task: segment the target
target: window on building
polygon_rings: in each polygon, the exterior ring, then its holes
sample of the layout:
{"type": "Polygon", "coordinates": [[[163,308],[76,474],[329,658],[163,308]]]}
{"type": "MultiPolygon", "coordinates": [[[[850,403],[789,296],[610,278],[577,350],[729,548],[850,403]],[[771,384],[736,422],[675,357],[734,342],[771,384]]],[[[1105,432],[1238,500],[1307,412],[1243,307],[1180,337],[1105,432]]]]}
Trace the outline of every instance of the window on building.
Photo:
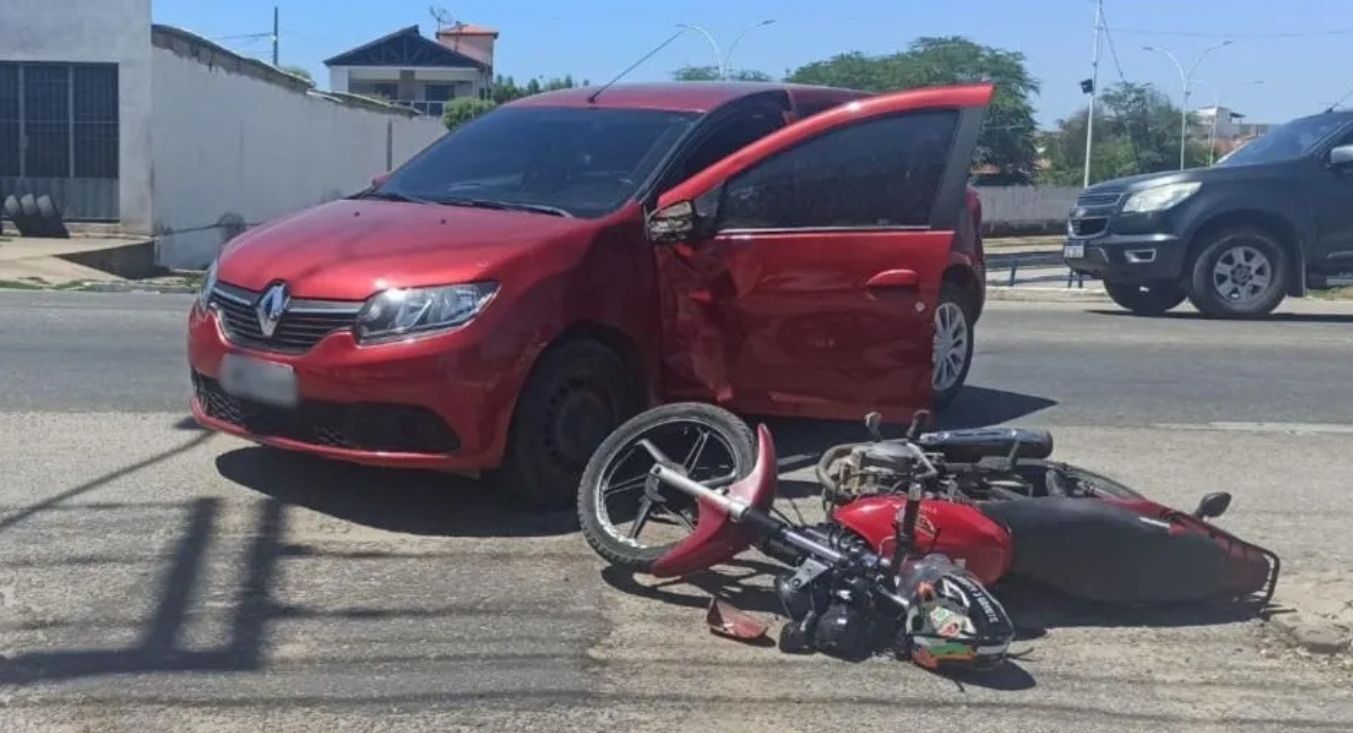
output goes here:
{"type": "Polygon", "coordinates": [[[372,87],[373,94],[391,101],[396,100],[398,95],[398,85],[395,83],[374,83],[372,87]]]}
{"type": "Polygon", "coordinates": [[[0,176],[35,178],[87,178],[114,179],[118,177],[119,133],[118,98],[118,66],[110,64],[0,63],[0,176]]]}
{"type": "Polygon", "coordinates": [[[764,161],[733,178],[727,183],[719,209],[722,229],[751,229],[924,226],[928,223],[931,205],[947,162],[958,115],[952,111],[926,111],[870,120],[828,132],[764,161]]]}
{"type": "Polygon", "coordinates": [[[450,84],[429,84],[425,86],[425,100],[432,102],[443,102],[452,99],[454,95],[453,86],[450,84]]]}

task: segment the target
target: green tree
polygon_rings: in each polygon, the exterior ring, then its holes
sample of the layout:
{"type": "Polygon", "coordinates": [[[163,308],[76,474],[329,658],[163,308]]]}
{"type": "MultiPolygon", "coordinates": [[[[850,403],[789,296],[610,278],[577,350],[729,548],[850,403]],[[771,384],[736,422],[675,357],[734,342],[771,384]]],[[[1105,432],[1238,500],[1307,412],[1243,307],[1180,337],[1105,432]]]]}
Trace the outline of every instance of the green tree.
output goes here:
{"type": "MultiPolygon", "coordinates": [[[[499,75],[495,78],[493,92],[491,97],[494,102],[501,104],[542,92],[573,88],[579,86],[569,73],[561,78],[557,77],[548,79],[537,77],[529,79],[525,85],[518,85],[513,77],[499,75]]],[[[581,86],[585,86],[589,83],[584,80],[581,86]]]]}
{"type": "MultiPolygon", "coordinates": [[[[1091,169],[1091,182],[1138,174],[1174,170],[1179,166],[1180,112],[1159,90],[1148,84],[1124,83],[1107,88],[1102,94],[1096,113],[1095,130],[1091,169]]],[[[1071,117],[1058,122],[1058,130],[1049,136],[1045,153],[1049,166],[1041,177],[1044,181],[1078,186],[1083,179],[1087,110],[1082,109],[1071,117]]],[[[1191,139],[1186,146],[1186,166],[1206,165],[1207,152],[1205,144],[1191,139]]]]}
{"type": "Polygon", "coordinates": [[[279,69],[291,75],[299,77],[309,82],[312,87],[316,85],[312,75],[306,68],[298,65],[290,64],[281,66],[279,69]]]}
{"type": "MultiPolygon", "coordinates": [[[[719,70],[717,66],[687,66],[676,70],[673,74],[673,78],[677,81],[720,81],[719,70]]],[[[773,80],[770,75],[757,70],[745,69],[739,69],[728,72],[728,81],[766,82],[773,80]]]]}
{"type": "Polygon", "coordinates": [[[484,100],[468,97],[461,97],[450,101],[446,104],[443,119],[444,124],[449,130],[453,130],[457,127],[494,109],[498,104],[492,100],[484,100]]]}
{"type": "Polygon", "coordinates": [[[987,115],[985,128],[979,139],[975,159],[976,165],[995,167],[997,174],[985,177],[988,183],[1030,183],[1035,173],[1038,155],[1034,145],[1034,111],[1031,97],[1039,92],[1039,83],[1026,71],[1024,54],[978,44],[963,37],[919,37],[904,52],[873,57],[856,51],[804,65],[790,74],[788,81],[852,88],[875,93],[922,87],[987,81],[996,84],[996,93],[987,115]]]}

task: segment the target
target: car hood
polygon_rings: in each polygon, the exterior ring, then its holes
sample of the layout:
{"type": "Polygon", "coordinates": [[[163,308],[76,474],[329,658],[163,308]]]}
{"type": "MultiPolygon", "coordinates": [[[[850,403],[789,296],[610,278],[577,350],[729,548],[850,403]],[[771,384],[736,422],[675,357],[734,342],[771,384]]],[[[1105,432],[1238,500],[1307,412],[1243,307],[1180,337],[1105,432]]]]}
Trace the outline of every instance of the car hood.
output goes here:
{"type": "Polygon", "coordinates": [[[1188,169],[1183,171],[1170,171],[1144,174],[1114,179],[1095,184],[1084,191],[1088,194],[1134,192],[1160,185],[1179,182],[1224,182],[1255,179],[1288,174],[1287,167],[1300,163],[1294,162],[1277,164],[1235,165],[1188,169]]]}
{"type": "Polygon", "coordinates": [[[413,203],[346,199],[318,206],[250,230],[233,240],[223,251],[217,270],[220,281],[257,291],[276,281],[286,282],[293,297],[360,301],[383,289],[448,284],[493,278],[507,262],[524,258],[563,239],[582,235],[592,229],[592,221],[532,213],[413,203]]]}

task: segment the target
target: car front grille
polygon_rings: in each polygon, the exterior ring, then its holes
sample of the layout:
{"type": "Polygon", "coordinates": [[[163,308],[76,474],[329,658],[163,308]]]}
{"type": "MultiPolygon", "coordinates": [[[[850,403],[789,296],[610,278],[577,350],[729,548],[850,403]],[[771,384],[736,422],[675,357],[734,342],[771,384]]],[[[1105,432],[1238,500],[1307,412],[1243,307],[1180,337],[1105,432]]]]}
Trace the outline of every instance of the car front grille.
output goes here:
{"type": "Polygon", "coordinates": [[[1105,232],[1109,220],[1103,216],[1083,219],[1070,219],[1070,233],[1076,237],[1090,237],[1097,236],[1105,232]]]}
{"type": "Polygon", "coordinates": [[[271,336],[264,336],[255,308],[260,293],[219,282],[213,290],[210,301],[218,309],[225,333],[232,342],[256,349],[296,353],[307,350],[331,333],[352,328],[363,304],[351,301],[291,300],[271,336]]]}
{"type": "Polygon", "coordinates": [[[1121,198],[1122,194],[1118,193],[1083,193],[1077,198],[1076,207],[1089,208],[1096,207],[1113,206],[1117,204],[1121,198]]]}
{"type": "Polygon", "coordinates": [[[262,437],[280,437],[318,446],[355,450],[428,454],[447,454],[459,448],[459,440],[445,421],[429,410],[420,406],[376,403],[344,404],[305,400],[295,409],[276,408],[242,399],[226,393],[215,379],[193,372],[192,379],[195,394],[201,408],[208,416],[262,437]]]}

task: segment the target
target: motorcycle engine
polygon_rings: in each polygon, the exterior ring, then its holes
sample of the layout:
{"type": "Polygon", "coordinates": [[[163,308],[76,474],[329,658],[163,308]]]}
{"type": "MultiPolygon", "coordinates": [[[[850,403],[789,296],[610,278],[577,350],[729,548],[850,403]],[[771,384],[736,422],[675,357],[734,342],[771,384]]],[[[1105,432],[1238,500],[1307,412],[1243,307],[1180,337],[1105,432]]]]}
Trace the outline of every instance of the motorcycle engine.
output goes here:
{"type": "Polygon", "coordinates": [[[846,503],[860,496],[905,489],[907,480],[915,468],[915,456],[901,446],[884,442],[852,446],[846,455],[835,460],[826,468],[826,474],[833,480],[824,483],[824,496],[835,503],[846,503]]]}
{"type": "MultiPolygon", "coordinates": [[[[775,588],[789,621],[781,630],[780,646],[783,651],[793,653],[819,651],[842,659],[859,660],[869,657],[874,647],[874,611],[869,591],[870,583],[859,567],[850,562],[834,567],[810,557],[804,560],[791,574],[777,578],[775,588]]],[[[805,530],[844,554],[850,555],[864,548],[864,541],[829,524],[805,530]]]]}

